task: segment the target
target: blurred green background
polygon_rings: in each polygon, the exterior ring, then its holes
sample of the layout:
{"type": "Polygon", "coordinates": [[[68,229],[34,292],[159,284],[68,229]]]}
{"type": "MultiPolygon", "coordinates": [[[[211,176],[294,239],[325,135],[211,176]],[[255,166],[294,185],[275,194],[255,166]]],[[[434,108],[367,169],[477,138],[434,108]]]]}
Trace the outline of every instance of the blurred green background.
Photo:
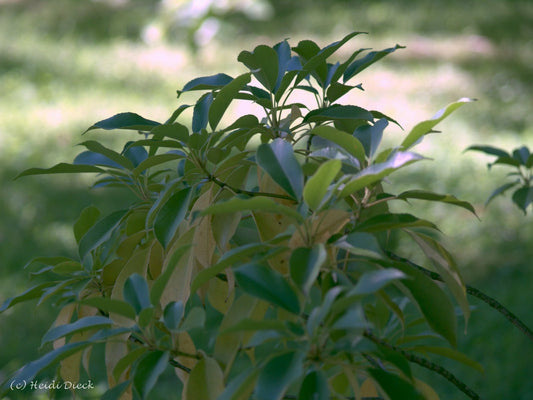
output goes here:
{"type": "MultiPolygon", "coordinates": [[[[366,90],[347,100],[383,112],[398,120],[406,130],[451,102],[465,96],[479,99],[465,106],[438,127],[444,132],[429,137],[417,150],[434,160],[417,164],[404,173],[393,176],[394,192],[409,187],[453,194],[476,205],[481,220],[451,207],[425,205],[419,210],[407,206],[407,210],[437,222],[442,227],[448,247],[454,253],[468,283],[496,297],[532,327],[533,245],[533,223],[505,198],[497,198],[487,210],[483,204],[489,193],[505,179],[505,169],[486,170],[487,157],[462,151],[471,144],[488,144],[512,149],[533,139],[533,1],[503,0],[464,1],[382,0],[297,0],[189,1],[169,0],[0,0],[0,303],[29,287],[29,277],[22,267],[36,255],[75,255],[75,245],[70,227],[82,209],[93,202],[106,211],[114,209],[129,198],[120,192],[87,190],[92,178],[63,176],[26,178],[14,181],[14,175],[32,166],[47,167],[62,161],[70,161],[80,149],[81,133],[91,124],[119,112],[132,111],[154,120],[165,120],[177,106],[175,90],[194,77],[222,72],[233,75],[242,70],[236,60],[239,51],[289,38],[293,44],[309,37],[324,46],[354,30],[370,32],[351,41],[350,50],[361,47],[379,49],[397,44],[408,46],[359,75],[366,90]]],[[[443,362],[486,399],[533,399],[533,343],[496,313],[472,299],[475,309],[465,337],[461,332],[460,349],[485,366],[485,375],[443,362]]],[[[53,312],[47,306],[21,305],[0,315],[0,381],[26,362],[38,357],[39,339],[53,321],[53,312]]],[[[428,374],[424,378],[442,393],[442,400],[465,398],[439,376],[428,374]]],[[[90,133],[117,147],[127,138],[107,133],[90,133]]],[[[398,142],[403,131],[391,126],[389,140],[398,142]]],[[[415,257],[407,247],[402,254],[415,257]]]]}

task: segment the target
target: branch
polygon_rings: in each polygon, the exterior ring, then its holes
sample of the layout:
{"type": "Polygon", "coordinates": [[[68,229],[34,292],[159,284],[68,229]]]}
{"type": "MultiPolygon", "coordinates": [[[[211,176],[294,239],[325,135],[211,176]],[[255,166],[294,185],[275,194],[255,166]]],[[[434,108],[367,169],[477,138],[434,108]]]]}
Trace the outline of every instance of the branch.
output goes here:
{"type": "MultiPolygon", "coordinates": [[[[531,340],[533,341],[533,331],[519,318],[507,308],[495,299],[482,292],[478,289],[468,285],[466,285],[466,289],[467,293],[481,300],[503,315],[514,325],[531,340]]],[[[391,259],[405,263],[421,271],[434,280],[443,282],[442,277],[438,274],[395,254],[391,252],[386,252],[391,259]]]]}
{"type": "Polygon", "coordinates": [[[208,180],[212,181],[223,189],[225,188],[235,193],[240,194],[245,194],[251,196],[260,196],[276,198],[294,201],[294,199],[288,196],[280,194],[263,192],[254,192],[233,187],[221,181],[215,177],[209,174],[208,180]]]}
{"type": "Polygon", "coordinates": [[[363,334],[364,336],[373,342],[401,354],[409,361],[437,373],[442,376],[457,387],[461,391],[473,400],[481,400],[480,396],[466,385],[465,383],[461,381],[445,368],[426,359],[415,355],[391,344],[377,337],[367,329],[363,334]]]}
{"type": "Polygon", "coordinates": [[[169,362],[170,365],[174,367],[178,368],[186,372],[186,373],[190,373],[191,371],[191,369],[182,364],[177,361],[173,359],[170,359],[169,362]]]}

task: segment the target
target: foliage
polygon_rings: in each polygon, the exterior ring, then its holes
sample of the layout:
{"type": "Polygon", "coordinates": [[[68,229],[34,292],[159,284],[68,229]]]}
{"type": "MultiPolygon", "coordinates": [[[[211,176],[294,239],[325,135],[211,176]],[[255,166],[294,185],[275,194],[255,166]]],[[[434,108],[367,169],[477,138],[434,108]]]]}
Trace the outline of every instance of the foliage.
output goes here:
{"type": "Polygon", "coordinates": [[[512,188],[516,189],[512,196],[512,200],[516,206],[526,214],[528,206],[533,202],[533,189],[531,185],[533,162],[533,156],[525,145],[515,149],[511,153],[496,147],[485,145],[475,145],[469,147],[467,150],[479,151],[489,155],[498,157],[493,163],[488,164],[489,169],[495,165],[506,165],[514,168],[515,172],[508,173],[508,177],[512,177],[512,181],[504,184],[495,189],[491,194],[487,200],[487,204],[499,195],[503,195],[507,191],[512,188]]]}
{"type": "Polygon", "coordinates": [[[333,55],[359,31],[323,48],[308,39],[291,48],[287,41],[242,52],[237,59],[250,70],[234,78],[223,73],[190,80],[178,93],[200,92],[194,105],[181,104],[164,124],[127,111],[94,124],[85,133],[96,129],[140,131],[142,137],[126,143],[120,153],[92,139],[81,143],[86,149],[70,163],[61,163],[47,169],[31,168],[18,176],[65,173],[98,173],[94,188],[123,187],[137,195],[134,203],[105,216],[94,206],[84,209],[73,228],[79,257],[38,257],[27,266],[39,283],[0,306],[0,312],[29,299],[52,302],[59,307],[58,317],[41,342],[50,351],[17,372],[1,387],[6,393],[14,382],[30,381],[48,368],[56,365],[61,379],[75,382],[86,367],[93,347],[104,342],[109,389],[105,398],[148,398],[161,375],[171,367],[183,383],[182,399],[282,399],[387,397],[391,399],[438,399],[433,389],[416,377],[410,363],[418,364],[445,377],[471,398],[478,396],[446,369],[427,359],[435,353],[480,370],[481,366],[457,350],[457,312],[467,321],[470,313],[466,287],[452,255],[440,243],[436,224],[413,215],[390,212],[389,201],[416,199],[441,202],[475,212],[468,202],[416,188],[398,194],[384,193],[383,184],[396,171],[425,158],[412,150],[440,121],[469,100],[460,99],[414,127],[397,146],[382,149],[381,140],[388,124],[397,122],[380,112],[338,102],[344,95],[363,86],[350,82],[357,74],[402,46],[366,53],[360,48],[343,61],[332,62],[333,55]],[[409,261],[392,255],[395,235],[405,235],[414,241],[439,275],[437,280],[409,261]],[[260,112],[231,119],[230,105],[237,100],[259,105],[260,112]],[[296,93],[304,93],[316,100],[313,106],[295,98],[296,93]],[[177,120],[192,110],[191,127],[177,120]]]}

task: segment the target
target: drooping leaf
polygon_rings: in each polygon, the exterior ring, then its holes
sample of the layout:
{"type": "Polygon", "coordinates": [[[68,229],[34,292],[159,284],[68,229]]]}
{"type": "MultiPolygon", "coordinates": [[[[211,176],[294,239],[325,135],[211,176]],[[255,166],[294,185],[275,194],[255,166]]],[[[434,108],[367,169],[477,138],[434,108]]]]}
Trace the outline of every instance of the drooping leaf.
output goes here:
{"type": "Polygon", "coordinates": [[[458,200],[455,196],[447,194],[448,195],[439,194],[423,190],[409,190],[402,193],[395,197],[402,199],[418,199],[430,201],[440,202],[457,206],[465,209],[476,215],[475,209],[469,202],[458,200]]]}
{"type": "Polygon", "coordinates": [[[527,211],[527,207],[533,202],[533,187],[525,186],[520,188],[513,193],[512,200],[526,215],[527,211]]]}
{"type": "Polygon", "coordinates": [[[164,324],[169,330],[173,331],[177,331],[183,317],[184,313],[184,307],[183,302],[179,301],[177,302],[172,302],[168,303],[164,310],[163,315],[164,324]]]}
{"type": "Polygon", "coordinates": [[[142,130],[149,131],[155,126],[160,125],[160,123],[152,120],[146,119],[135,113],[126,112],[117,114],[107,119],[98,122],[93,125],[87,129],[84,133],[94,129],[114,130],[115,129],[142,130]]]}
{"type": "Polygon", "coordinates": [[[376,271],[368,272],[362,275],[357,282],[356,286],[348,292],[348,295],[364,295],[374,293],[383,288],[383,287],[396,280],[405,279],[407,276],[402,272],[393,268],[387,268],[385,269],[376,271]]]}
{"type": "Polygon", "coordinates": [[[300,302],[296,293],[283,276],[279,273],[261,264],[254,263],[250,263],[238,268],[234,272],[238,285],[247,293],[252,296],[260,298],[283,308],[292,313],[297,314],[300,312],[300,302]]]}
{"type": "Polygon", "coordinates": [[[341,161],[337,159],[333,159],[321,164],[317,171],[313,174],[306,183],[303,190],[303,199],[312,210],[318,210],[323,200],[327,193],[329,187],[339,172],[342,165],[341,161]]]}
{"type": "Polygon", "coordinates": [[[337,120],[350,120],[373,121],[374,117],[369,111],[358,106],[350,105],[342,105],[336,104],[328,107],[310,111],[304,118],[304,122],[319,122],[337,120]]]}
{"type": "Polygon", "coordinates": [[[425,227],[439,230],[437,226],[429,221],[422,219],[420,219],[410,214],[404,213],[399,214],[391,213],[384,214],[379,214],[370,218],[367,220],[362,222],[356,226],[356,231],[375,232],[402,228],[417,227],[425,227]]]}
{"type": "Polygon", "coordinates": [[[400,147],[405,150],[411,147],[415,144],[425,135],[431,132],[435,126],[449,115],[454,111],[466,103],[474,101],[471,99],[467,98],[463,98],[455,102],[450,104],[444,108],[438,111],[431,119],[418,123],[411,131],[403,141],[400,147]]]}
{"type": "Polygon", "coordinates": [[[163,247],[166,248],[174,236],[179,225],[184,218],[188,210],[189,203],[191,192],[191,188],[185,188],[172,195],[162,206],[158,212],[154,222],[154,234],[163,247]]]}
{"type": "Polygon", "coordinates": [[[89,316],[77,320],[74,322],[69,324],[58,326],[52,328],[46,332],[42,339],[42,343],[43,345],[47,343],[70,334],[87,330],[111,326],[113,323],[109,318],[101,316],[89,316]]]}
{"type": "Polygon", "coordinates": [[[425,400],[425,398],[412,384],[396,375],[381,369],[370,368],[366,370],[379,385],[391,400],[403,400],[407,399],[418,400],[425,400]]]}
{"type": "Polygon", "coordinates": [[[311,287],[315,281],[319,273],[322,266],[326,260],[327,256],[326,250],[323,244],[318,244],[311,248],[302,247],[293,250],[289,261],[290,267],[290,275],[292,280],[302,292],[306,295],[308,294],[311,287]]]}
{"type": "Polygon", "coordinates": [[[109,239],[128,211],[129,210],[121,210],[114,212],[103,218],[93,225],[81,239],[79,243],[78,249],[80,257],[83,260],[87,254],[102,244],[109,239]]]}
{"type": "Polygon", "coordinates": [[[5,300],[3,304],[0,307],[0,313],[17,304],[26,301],[35,299],[41,297],[45,290],[54,285],[58,282],[44,282],[35,286],[34,286],[20,294],[9,298],[5,300]]]}
{"type": "Polygon", "coordinates": [[[474,145],[469,147],[464,151],[479,151],[489,155],[494,155],[498,157],[511,157],[511,155],[507,152],[499,148],[493,147],[495,146],[481,145],[474,145]]]}
{"type": "Polygon", "coordinates": [[[137,365],[134,372],[133,379],[133,383],[134,387],[141,399],[150,399],[149,394],[155,386],[159,378],[167,368],[169,356],[168,352],[158,351],[153,351],[143,357],[137,365]]]}
{"type": "Polygon", "coordinates": [[[149,292],[148,285],[146,281],[142,276],[137,273],[134,273],[125,281],[123,290],[123,294],[124,298],[134,309],[137,314],[138,314],[144,309],[151,306],[149,296],[149,292]]]}
{"type": "Polygon", "coordinates": [[[294,155],[293,149],[290,143],[280,138],[269,144],[263,144],[258,147],[256,155],[257,162],[262,169],[266,171],[277,184],[281,187],[292,197],[296,199],[300,199],[303,191],[303,173],[299,164],[294,155]]]}
{"type": "Polygon", "coordinates": [[[79,173],[103,173],[106,171],[104,169],[91,165],[81,165],[64,163],[60,163],[50,168],[31,168],[24,171],[17,175],[14,179],[17,179],[24,176],[39,175],[53,174],[70,173],[78,174],[79,173]]]}
{"type": "Polygon", "coordinates": [[[195,133],[199,132],[206,128],[209,121],[209,110],[213,102],[213,93],[209,92],[200,97],[200,98],[196,103],[193,110],[192,128],[192,132],[195,133]]]}
{"type": "Polygon", "coordinates": [[[477,361],[473,360],[463,353],[454,349],[447,347],[422,345],[418,345],[413,347],[414,351],[425,353],[431,353],[436,354],[458,361],[467,366],[477,371],[482,374],[485,372],[484,367],[477,361]]]}
{"type": "Polygon", "coordinates": [[[292,383],[302,375],[302,363],[304,355],[296,351],[290,351],[274,357],[264,366],[259,375],[256,387],[255,396],[257,400],[278,400],[282,399],[290,384],[292,383]]]}
{"type": "Polygon", "coordinates": [[[518,185],[521,181],[517,180],[513,182],[504,183],[506,184],[500,186],[492,192],[490,196],[486,199],[485,205],[487,205],[496,197],[501,194],[503,194],[509,189],[518,185]]]}
{"type": "Polygon", "coordinates": [[[222,118],[231,102],[235,99],[237,94],[246,84],[250,82],[250,74],[248,73],[239,76],[225,86],[218,92],[209,109],[208,116],[210,128],[215,130],[221,119],[222,118]]]}
{"type": "Polygon", "coordinates": [[[446,339],[452,346],[456,346],[457,340],[457,322],[453,305],[444,291],[431,279],[422,272],[412,267],[402,263],[394,262],[393,267],[401,271],[410,278],[402,280],[402,283],[409,291],[429,325],[434,331],[446,339]]]}

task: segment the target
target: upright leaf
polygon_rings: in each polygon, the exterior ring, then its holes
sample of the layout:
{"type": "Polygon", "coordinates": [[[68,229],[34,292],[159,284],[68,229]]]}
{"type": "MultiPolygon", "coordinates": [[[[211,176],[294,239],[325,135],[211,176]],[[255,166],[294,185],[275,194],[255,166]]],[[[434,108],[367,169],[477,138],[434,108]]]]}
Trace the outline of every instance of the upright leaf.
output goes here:
{"type": "Polygon", "coordinates": [[[210,128],[215,130],[217,126],[230,104],[236,97],[238,93],[246,84],[250,82],[250,74],[246,73],[236,78],[225,86],[218,92],[209,109],[208,116],[210,128]]]}
{"type": "Polygon", "coordinates": [[[123,293],[124,298],[134,309],[138,315],[144,308],[150,307],[151,303],[150,302],[148,285],[146,281],[142,276],[137,273],[134,273],[128,278],[124,284],[123,293]]]}
{"type": "Polygon", "coordinates": [[[257,400],[278,400],[282,399],[290,384],[292,383],[302,375],[302,363],[304,355],[296,351],[290,351],[274,357],[264,366],[260,373],[256,387],[255,396],[257,400]]]}
{"type": "Polygon", "coordinates": [[[154,233],[159,242],[166,248],[168,246],[175,234],[179,225],[184,218],[188,210],[191,191],[190,187],[179,191],[170,197],[163,205],[157,214],[154,224],[154,233]]]}
{"type": "Polygon", "coordinates": [[[257,79],[268,91],[273,92],[278,79],[278,55],[274,49],[265,45],[260,45],[255,48],[253,52],[243,51],[238,55],[238,60],[249,68],[257,79]]]}
{"type": "Polygon", "coordinates": [[[389,48],[379,51],[373,51],[369,53],[363,57],[355,61],[347,67],[344,73],[343,77],[343,81],[346,82],[354,76],[374,63],[378,61],[382,58],[398,49],[404,48],[403,46],[397,45],[393,48],[389,48]]]}
{"type": "Polygon", "coordinates": [[[188,380],[184,389],[186,394],[185,398],[188,400],[216,400],[223,391],[224,389],[224,376],[222,371],[216,360],[209,357],[204,357],[195,366],[191,372],[188,380]]]}
{"type": "Polygon", "coordinates": [[[192,131],[195,133],[199,132],[206,128],[209,120],[209,110],[213,101],[213,93],[209,92],[200,97],[196,103],[193,110],[192,131]]]}
{"type": "Polygon", "coordinates": [[[379,385],[391,400],[425,400],[425,398],[412,384],[396,375],[381,369],[376,369],[372,368],[367,370],[372,377],[379,385]]]}
{"type": "Polygon", "coordinates": [[[318,275],[322,266],[327,258],[326,250],[323,244],[318,244],[311,248],[307,248],[303,247],[293,250],[289,263],[290,265],[290,275],[292,280],[305,295],[308,295],[310,289],[318,275]]]}
{"type": "Polygon", "coordinates": [[[155,386],[159,378],[168,366],[169,355],[167,352],[157,351],[153,351],[143,357],[137,365],[134,372],[133,379],[133,383],[134,387],[141,399],[150,399],[149,394],[155,386]]]}
{"type": "Polygon", "coordinates": [[[299,164],[294,155],[293,149],[290,143],[282,139],[278,138],[269,144],[263,144],[258,147],[256,155],[257,161],[260,167],[268,173],[274,181],[288,193],[292,197],[296,199],[301,199],[303,188],[303,173],[299,164]]]}
{"type": "Polygon", "coordinates": [[[337,159],[329,160],[322,164],[306,183],[303,190],[303,196],[304,200],[312,210],[318,210],[323,200],[327,193],[329,187],[341,169],[341,161],[337,159]]]}
{"type": "Polygon", "coordinates": [[[128,211],[126,210],[119,210],[103,218],[93,225],[81,239],[78,247],[80,258],[83,260],[87,254],[105,242],[110,238],[114,231],[121,222],[123,218],[128,211]]]}

